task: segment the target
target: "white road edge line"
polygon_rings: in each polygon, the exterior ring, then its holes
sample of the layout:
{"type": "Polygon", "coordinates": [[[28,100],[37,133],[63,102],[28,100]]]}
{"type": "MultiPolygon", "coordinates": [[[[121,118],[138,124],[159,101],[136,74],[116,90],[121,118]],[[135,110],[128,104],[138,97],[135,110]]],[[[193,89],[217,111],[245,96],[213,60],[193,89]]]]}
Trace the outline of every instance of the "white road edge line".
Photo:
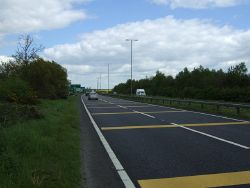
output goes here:
{"type": "Polygon", "coordinates": [[[239,144],[228,140],[217,137],[203,132],[199,131],[183,126],[173,123],[171,123],[171,124],[187,130],[203,135],[217,140],[227,143],[232,145],[237,146],[241,148],[249,150],[250,148],[250,147],[239,144]]]}
{"type": "Polygon", "coordinates": [[[104,136],[97,125],[89,111],[86,106],[83,100],[82,96],[81,95],[81,100],[88,115],[99,137],[99,138],[103,145],[111,160],[116,169],[116,170],[120,177],[126,188],[135,188],[135,186],[130,178],[123,167],[112,149],[104,136]]]}
{"type": "Polygon", "coordinates": [[[190,110],[186,110],[179,108],[169,107],[165,106],[157,105],[146,103],[147,104],[151,106],[156,106],[170,109],[177,110],[182,110],[188,112],[199,114],[210,116],[217,117],[225,119],[237,121],[243,122],[247,122],[249,121],[237,119],[233,118],[231,118],[224,116],[217,115],[205,113],[203,112],[198,112],[190,110]]]}
{"type": "MultiPolygon", "coordinates": [[[[250,124],[250,121],[243,120],[232,118],[231,118],[224,116],[216,115],[207,113],[194,111],[190,110],[186,110],[179,108],[170,107],[164,106],[153,104],[146,103],[136,102],[142,104],[146,104],[150,106],[155,106],[162,107],[167,109],[180,110],[193,113],[205,115],[210,116],[217,117],[225,119],[237,121],[242,122],[249,122],[250,124]]],[[[131,101],[129,100],[122,99],[126,101],[131,101]]],[[[110,98],[112,98],[111,96],[110,98]]]]}

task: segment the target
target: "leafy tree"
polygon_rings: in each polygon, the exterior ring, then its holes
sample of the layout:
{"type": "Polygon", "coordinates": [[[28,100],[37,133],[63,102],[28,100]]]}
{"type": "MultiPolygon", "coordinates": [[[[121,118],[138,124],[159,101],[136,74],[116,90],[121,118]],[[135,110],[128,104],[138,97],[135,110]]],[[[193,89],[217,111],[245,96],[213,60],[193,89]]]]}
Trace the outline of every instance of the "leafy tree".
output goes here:
{"type": "Polygon", "coordinates": [[[49,98],[53,99],[58,98],[66,98],[68,94],[69,89],[68,87],[69,83],[67,79],[67,72],[65,68],[53,61],[52,62],[48,61],[46,61],[40,58],[36,60],[27,66],[27,74],[22,76],[24,80],[26,80],[37,93],[39,97],[44,98],[49,98]]]}
{"type": "MultiPolygon", "coordinates": [[[[207,68],[200,66],[190,71],[186,68],[182,71],[177,74],[175,78],[168,76],[164,74],[159,71],[157,71],[155,76],[148,78],[142,79],[134,82],[134,91],[138,88],[145,88],[147,95],[162,96],[180,98],[192,98],[196,99],[234,101],[246,102],[250,102],[250,75],[246,73],[248,71],[245,63],[240,63],[239,65],[233,66],[228,69],[228,72],[224,72],[223,70],[211,70],[207,68]]],[[[128,94],[130,81],[125,83],[119,84],[114,87],[114,91],[119,93],[128,94]]]]}
{"type": "Polygon", "coordinates": [[[234,86],[243,87],[249,85],[249,76],[247,75],[247,71],[248,71],[246,66],[244,62],[241,63],[235,66],[231,66],[228,70],[227,76],[227,80],[226,81],[228,86],[232,87],[234,86]]]}

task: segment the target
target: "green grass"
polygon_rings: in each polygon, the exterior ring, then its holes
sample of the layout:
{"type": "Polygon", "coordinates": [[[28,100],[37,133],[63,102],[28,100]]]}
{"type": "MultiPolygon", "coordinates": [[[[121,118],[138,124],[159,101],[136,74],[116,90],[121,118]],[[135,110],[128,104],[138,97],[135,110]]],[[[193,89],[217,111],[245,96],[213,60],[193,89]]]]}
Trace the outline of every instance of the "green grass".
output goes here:
{"type": "Polygon", "coordinates": [[[72,188],[80,186],[80,147],[79,112],[77,106],[77,97],[70,97],[66,100],[45,100],[37,107],[42,111],[44,118],[37,120],[30,120],[25,122],[17,123],[7,128],[0,128],[0,188],[12,188],[16,187],[21,188],[44,187],[48,188],[67,187],[72,188]]]}

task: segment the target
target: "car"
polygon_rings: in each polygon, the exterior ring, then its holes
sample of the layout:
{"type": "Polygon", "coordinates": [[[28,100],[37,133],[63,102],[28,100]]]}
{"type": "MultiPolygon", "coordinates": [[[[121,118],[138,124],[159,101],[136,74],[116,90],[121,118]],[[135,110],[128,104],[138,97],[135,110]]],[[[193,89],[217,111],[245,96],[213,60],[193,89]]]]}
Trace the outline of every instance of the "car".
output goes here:
{"type": "Polygon", "coordinates": [[[89,92],[87,92],[86,91],[85,96],[89,96],[89,92]]]}
{"type": "Polygon", "coordinates": [[[96,92],[92,91],[93,92],[90,92],[88,96],[88,100],[98,100],[98,94],[96,92]]]}
{"type": "Polygon", "coordinates": [[[136,92],[136,96],[146,96],[145,90],[143,89],[137,89],[136,92]]]}

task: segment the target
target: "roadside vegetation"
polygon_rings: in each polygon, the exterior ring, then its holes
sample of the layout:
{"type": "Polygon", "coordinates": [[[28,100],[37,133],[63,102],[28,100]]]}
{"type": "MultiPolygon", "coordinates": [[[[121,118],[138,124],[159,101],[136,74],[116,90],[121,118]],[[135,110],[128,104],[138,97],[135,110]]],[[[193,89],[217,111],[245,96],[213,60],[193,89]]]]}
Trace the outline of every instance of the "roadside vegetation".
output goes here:
{"type": "MultiPolygon", "coordinates": [[[[244,62],[237,65],[229,67],[227,71],[219,70],[212,70],[205,68],[201,66],[192,70],[185,69],[177,74],[176,77],[166,75],[159,71],[157,71],[155,76],[139,80],[132,80],[133,90],[134,94],[137,88],[142,88],[146,90],[147,95],[154,96],[161,96],[174,98],[189,99],[215,100],[224,101],[250,103],[250,75],[244,62]]],[[[130,88],[131,80],[129,80],[125,83],[121,83],[114,87],[113,91],[122,94],[130,94],[130,88]]]]}
{"type": "Polygon", "coordinates": [[[37,55],[43,48],[35,44],[32,37],[28,35],[21,37],[16,52],[13,56],[12,60],[8,62],[0,63],[0,187],[8,188],[17,187],[79,187],[80,179],[80,147],[79,114],[77,106],[77,97],[73,96],[68,96],[70,83],[67,79],[67,70],[57,63],[53,61],[44,60],[37,55]]]}
{"type": "Polygon", "coordinates": [[[6,127],[0,127],[0,187],[30,187],[28,188],[37,187],[63,187],[67,188],[74,187],[79,187],[80,177],[80,157],[79,112],[77,106],[77,101],[78,97],[73,96],[65,100],[42,100],[38,107],[45,118],[31,120],[13,124],[6,127]]]}
{"type": "Polygon", "coordinates": [[[19,119],[26,117],[38,118],[42,117],[37,106],[41,99],[56,99],[67,98],[69,90],[69,82],[67,79],[67,71],[60,65],[53,61],[48,61],[43,59],[38,56],[38,52],[43,48],[35,44],[32,37],[28,35],[29,36],[22,36],[12,60],[8,62],[0,63],[0,124],[5,125],[19,119]]]}

